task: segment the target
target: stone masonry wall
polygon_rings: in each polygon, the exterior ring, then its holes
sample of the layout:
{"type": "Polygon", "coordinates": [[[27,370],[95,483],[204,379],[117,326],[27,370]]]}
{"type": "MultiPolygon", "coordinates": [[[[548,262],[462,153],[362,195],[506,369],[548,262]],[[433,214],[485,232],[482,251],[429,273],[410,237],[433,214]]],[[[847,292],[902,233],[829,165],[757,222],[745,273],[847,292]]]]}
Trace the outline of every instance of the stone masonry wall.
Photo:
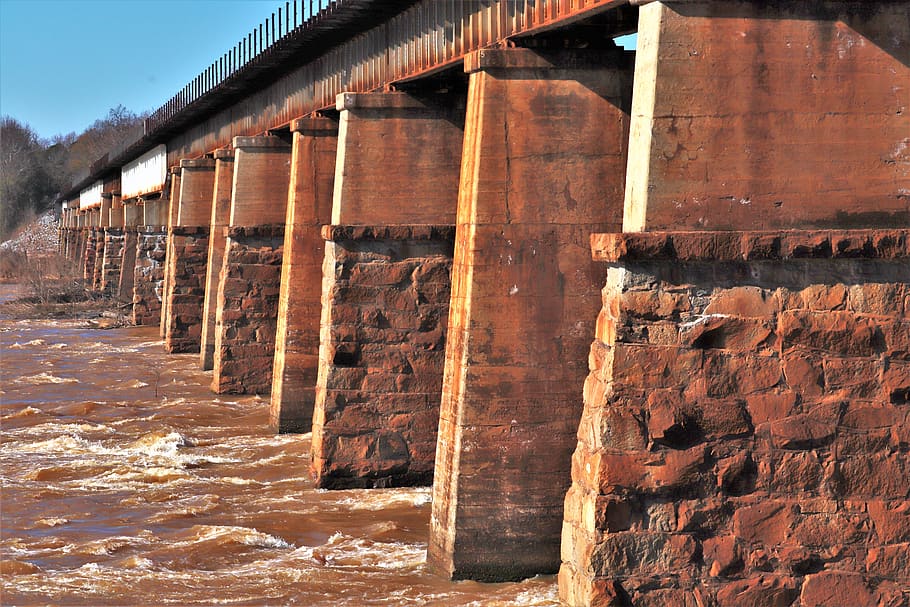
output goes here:
{"type": "Polygon", "coordinates": [[[270,226],[224,228],[227,238],[225,256],[220,276],[215,330],[216,334],[212,390],[218,393],[244,393],[269,394],[271,388],[284,236],[284,225],[270,226]]]}
{"type": "Polygon", "coordinates": [[[201,338],[203,305],[205,294],[209,227],[171,227],[169,233],[171,256],[168,260],[171,280],[169,286],[168,300],[170,304],[165,332],[165,347],[168,352],[198,352],[201,338]]]}
{"type": "Polygon", "coordinates": [[[560,597],[570,605],[701,606],[836,606],[908,605],[910,595],[910,231],[857,231],[836,232],[716,233],[654,233],[593,236],[594,257],[611,263],[585,388],[585,406],[573,462],[573,484],[566,499],[560,579],[560,597]]]}
{"type": "Polygon", "coordinates": [[[124,237],[124,233],[122,229],[118,228],[105,228],[103,257],[99,289],[106,295],[113,295],[117,289],[120,279],[120,275],[123,261],[124,237]]]}
{"type": "Polygon", "coordinates": [[[375,487],[428,484],[432,481],[444,363],[454,237],[454,226],[396,226],[381,228],[326,226],[323,233],[327,240],[323,277],[323,302],[319,372],[313,430],[313,464],[318,486],[330,488],[375,487]]]}
{"type": "Polygon", "coordinates": [[[88,287],[92,288],[94,277],[95,261],[97,250],[96,242],[97,238],[97,228],[85,228],[85,239],[82,251],[82,259],[83,279],[88,287]]]}
{"type": "Polygon", "coordinates": [[[95,291],[101,291],[102,274],[106,239],[105,228],[95,228],[95,255],[92,275],[91,288],[95,291]]]}
{"type": "Polygon", "coordinates": [[[155,325],[159,323],[160,319],[166,249],[167,233],[154,229],[145,229],[139,228],[137,235],[137,244],[133,288],[133,322],[137,325],[155,325]]]}

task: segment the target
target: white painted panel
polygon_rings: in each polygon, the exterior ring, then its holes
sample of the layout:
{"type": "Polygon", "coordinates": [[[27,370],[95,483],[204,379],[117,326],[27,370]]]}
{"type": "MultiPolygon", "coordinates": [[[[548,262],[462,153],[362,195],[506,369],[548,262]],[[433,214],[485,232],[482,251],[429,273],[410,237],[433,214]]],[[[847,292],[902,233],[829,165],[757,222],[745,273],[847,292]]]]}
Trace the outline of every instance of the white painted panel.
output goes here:
{"type": "Polygon", "coordinates": [[[166,146],[162,144],[154,148],[137,159],[123,166],[121,174],[121,190],[123,199],[133,198],[146,194],[163,190],[167,174],[167,159],[166,146]]]}
{"type": "Polygon", "coordinates": [[[99,205],[101,204],[101,196],[103,187],[103,183],[101,181],[97,181],[91,186],[80,191],[79,206],[80,209],[84,209],[99,205]]]}

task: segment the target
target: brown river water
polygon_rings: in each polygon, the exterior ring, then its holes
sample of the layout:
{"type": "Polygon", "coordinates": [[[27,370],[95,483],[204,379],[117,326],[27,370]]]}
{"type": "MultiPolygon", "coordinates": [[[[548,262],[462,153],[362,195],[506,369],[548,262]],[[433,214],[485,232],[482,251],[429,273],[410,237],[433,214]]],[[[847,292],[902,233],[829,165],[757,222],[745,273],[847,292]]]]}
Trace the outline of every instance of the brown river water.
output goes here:
{"type": "MultiPolygon", "coordinates": [[[[165,355],[156,328],[95,329],[80,320],[14,320],[0,317],[0,477],[0,552],[3,605],[281,605],[332,606],[403,605],[540,606],[557,604],[555,576],[508,584],[454,583],[431,574],[424,565],[432,495],[429,488],[334,491],[315,490],[309,475],[310,435],[274,435],[267,430],[268,399],[213,395],[208,389],[210,374],[198,370],[196,355],[165,355]]],[[[0,299],[10,296],[10,287],[0,285],[0,299]]]]}

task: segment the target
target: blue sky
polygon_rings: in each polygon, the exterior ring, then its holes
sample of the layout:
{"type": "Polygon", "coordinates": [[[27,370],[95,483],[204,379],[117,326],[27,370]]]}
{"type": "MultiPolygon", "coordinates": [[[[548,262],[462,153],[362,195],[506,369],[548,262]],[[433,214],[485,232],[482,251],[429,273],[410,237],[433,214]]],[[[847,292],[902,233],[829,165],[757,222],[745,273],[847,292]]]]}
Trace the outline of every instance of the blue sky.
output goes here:
{"type": "Polygon", "coordinates": [[[285,3],[277,0],[0,0],[0,112],[27,124],[43,138],[71,132],[80,133],[97,119],[105,117],[109,109],[121,104],[135,113],[154,110],[285,3]]]}
{"type": "Polygon", "coordinates": [[[97,119],[105,116],[110,108],[120,104],[137,113],[157,108],[218,57],[285,3],[277,0],[0,0],[0,113],[28,124],[42,137],[82,131],[97,119]]]}

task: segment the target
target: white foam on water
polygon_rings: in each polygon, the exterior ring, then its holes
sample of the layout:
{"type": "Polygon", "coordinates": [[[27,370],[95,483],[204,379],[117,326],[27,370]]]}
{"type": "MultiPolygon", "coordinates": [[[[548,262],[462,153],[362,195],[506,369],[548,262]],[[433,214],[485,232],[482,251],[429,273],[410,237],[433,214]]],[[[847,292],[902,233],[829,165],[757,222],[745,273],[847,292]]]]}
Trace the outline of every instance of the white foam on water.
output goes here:
{"type": "Polygon", "coordinates": [[[351,510],[362,510],[377,511],[396,506],[423,506],[432,503],[432,487],[414,488],[372,489],[349,490],[345,492],[354,494],[336,501],[339,504],[351,510]]]}
{"type": "Polygon", "coordinates": [[[0,416],[0,420],[5,420],[26,417],[43,413],[42,410],[32,406],[28,406],[23,409],[14,413],[9,414],[0,416]]]}
{"type": "Polygon", "coordinates": [[[39,385],[46,384],[63,384],[80,383],[78,379],[74,378],[67,378],[59,377],[47,372],[43,372],[36,375],[27,376],[23,376],[13,380],[14,383],[21,384],[39,385]]]}
{"type": "Polygon", "coordinates": [[[16,342],[9,346],[7,346],[11,349],[23,349],[27,347],[42,346],[46,344],[45,340],[39,339],[35,339],[30,341],[23,343],[16,342]]]}
{"type": "Polygon", "coordinates": [[[178,542],[174,545],[184,545],[214,541],[220,544],[236,543],[254,547],[274,549],[291,549],[295,547],[282,539],[262,532],[254,528],[238,526],[228,526],[196,525],[189,530],[194,533],[191,538],[182,542],[178,542]]]}
{"type": "Polygon", "coordinates": [[[346,535],[340,532],[335,532],[324,545],[311,549],[312,558],[329,567],[347,569],[367,570],[371,569],[386,570],[413,570],[425,564],[426,556],[426,544],[411,544],[399,542],[381,542],[346,535]]]}
{"type": "Polygon", "coordinates": [[[69,519],[61,517],[51,517],[47,518],[42,518],[35,521],[35,525],[38,526],[54,527],[62,525],[69,523],[69,519]]]}
{"type": "Polygon", "coordinates": [[[241,486],[248,485],[261,485],[261,483],[252,479],[248,479],[237,477],[222,477],[218,480],[224,483],[241,486]]]}

